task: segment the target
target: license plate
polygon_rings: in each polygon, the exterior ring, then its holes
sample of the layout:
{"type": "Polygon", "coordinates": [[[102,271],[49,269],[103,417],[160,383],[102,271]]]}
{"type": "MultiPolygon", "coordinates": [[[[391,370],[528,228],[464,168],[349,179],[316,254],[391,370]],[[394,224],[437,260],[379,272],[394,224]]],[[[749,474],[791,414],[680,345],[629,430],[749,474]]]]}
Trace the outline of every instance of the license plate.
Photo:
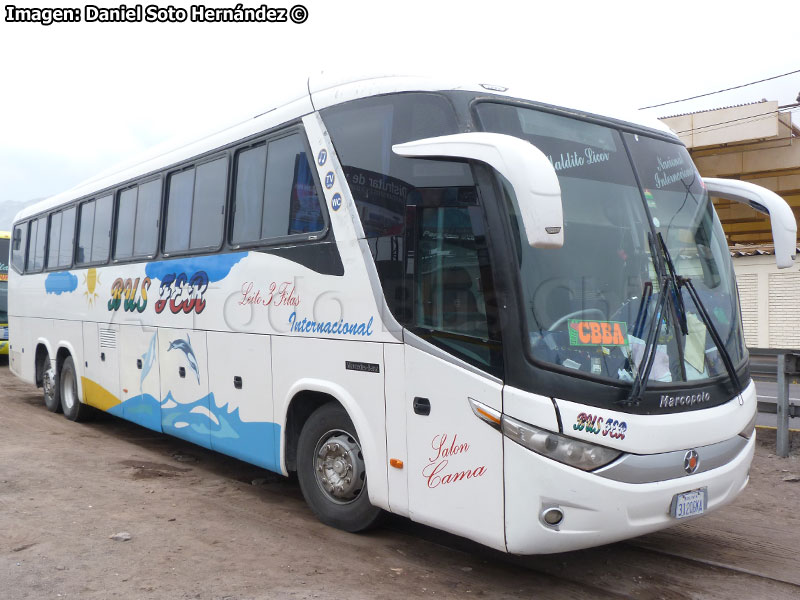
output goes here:
{"type": "Polygon", "coordinates": [[[5,328],[0,328],[0,339],[6,340],[7,338],[8,340],[8,328],[7,328],[3,327],[5,328]]]}
{"type": "Polygon", "coordinates": [[[704,513],[707,506],[707,487],[675,495],[672,501],[670,515],[678,519],[699,515],[704,513]]]}

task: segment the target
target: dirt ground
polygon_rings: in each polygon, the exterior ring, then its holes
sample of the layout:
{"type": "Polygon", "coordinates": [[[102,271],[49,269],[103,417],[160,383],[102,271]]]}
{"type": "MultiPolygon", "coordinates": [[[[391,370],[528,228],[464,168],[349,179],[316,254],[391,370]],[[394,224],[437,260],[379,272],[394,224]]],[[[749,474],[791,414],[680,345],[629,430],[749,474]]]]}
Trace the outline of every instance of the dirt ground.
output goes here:
{"type": "Polygon", "coordinates": [[[379,530],[355,536],[319,524],[304,504],[296,482],[183,442],[106,415],[89,424],[76,424],[44,410],[40,391],[15,379],[4,364],[0,368],[0,599],[67,598],[187,598],[239,600],[261,598],[567,598],[800,598],[800,571],[796,554],[800,536],[800,437],[793,440],[795,449],[788,460],[774,457],[774,432],[762,429],[749,487],[734,504],[706,517],[623,543],[573,553],[533,557],[511,557],[396,517],[379,530]],[[114,541],[111,535],[129,532],[129,541],[114,541]]]}

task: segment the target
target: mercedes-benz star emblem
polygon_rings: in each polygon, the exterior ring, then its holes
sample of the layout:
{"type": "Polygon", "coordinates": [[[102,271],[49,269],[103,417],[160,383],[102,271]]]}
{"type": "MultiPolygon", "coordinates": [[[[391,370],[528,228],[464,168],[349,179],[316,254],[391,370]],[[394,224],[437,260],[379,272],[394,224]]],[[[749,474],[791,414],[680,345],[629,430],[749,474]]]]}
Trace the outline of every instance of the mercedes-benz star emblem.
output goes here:
{"type": "Polygon", "coordinates": [[[684,459],[684,469],[686,473],[691,474],[695,473],[699,465],[699,456],[696,450],[693,449],[686,452],[684,459]]]}

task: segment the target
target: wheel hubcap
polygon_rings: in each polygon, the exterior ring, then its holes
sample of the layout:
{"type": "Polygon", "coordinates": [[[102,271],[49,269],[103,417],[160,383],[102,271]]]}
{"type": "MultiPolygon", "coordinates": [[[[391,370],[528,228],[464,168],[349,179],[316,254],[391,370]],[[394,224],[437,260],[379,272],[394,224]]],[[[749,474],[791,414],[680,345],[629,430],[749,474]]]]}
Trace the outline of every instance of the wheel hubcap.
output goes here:
{"type": "Polygon", "coordinates": [[[52,367],[43,373],[43,385],[44,393],[47,398],[53,398],[55,391],[55,371],[52,367]]]}
{"type": "Polygon", "coordinates": [[[314,457],[315,477],[320,488],[332,501],[342,504],[351,502],[357,499],[363,491],[366,474],[362,451],[358,442],[349,433],[339,430],[334,430],[327,433],[321,437],[317,445],[314,457]]]}

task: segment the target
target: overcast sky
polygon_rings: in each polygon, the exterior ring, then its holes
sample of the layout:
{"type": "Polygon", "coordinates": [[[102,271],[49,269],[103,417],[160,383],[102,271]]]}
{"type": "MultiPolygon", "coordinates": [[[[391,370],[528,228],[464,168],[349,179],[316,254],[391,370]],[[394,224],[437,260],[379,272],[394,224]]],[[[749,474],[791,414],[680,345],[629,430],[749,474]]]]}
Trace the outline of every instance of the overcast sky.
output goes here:
{"type": "MultiPolygon", "coordinates": [[[[638,107],[704,93],[800,69],[797,1],[732,4],[728,1],[616,2],[493,0],[489,2],[406,0],[401,2],[312,0],[278,0],[268,5],[289,7],[300,1],[309,9],[305,24],[71,23],[49,25],[9,23],[0,15],[0,202],[47,197],[169,138],[203,133],[248,118],[274,105],[274,99],[303,89],[307,75],[321,71],[444,75],[471,82],[502,84],[527,95],[559,93],[579,99],[579,105],[602,112],[604,106],[638,107]]],[[[647,111],[659,116],[768,98],[789,105],[800,92],[800,73],[788,77],[696,101],[647,111]]],[[[70,3],[38,4],[20,0],[17,6],[84,6],[70,3]]],[[[236,6],[236,2],[207,1],[206,6],[236,6]]],[[[262,0],[243,1],[245,6],[258,6],[262,0]]]]}

